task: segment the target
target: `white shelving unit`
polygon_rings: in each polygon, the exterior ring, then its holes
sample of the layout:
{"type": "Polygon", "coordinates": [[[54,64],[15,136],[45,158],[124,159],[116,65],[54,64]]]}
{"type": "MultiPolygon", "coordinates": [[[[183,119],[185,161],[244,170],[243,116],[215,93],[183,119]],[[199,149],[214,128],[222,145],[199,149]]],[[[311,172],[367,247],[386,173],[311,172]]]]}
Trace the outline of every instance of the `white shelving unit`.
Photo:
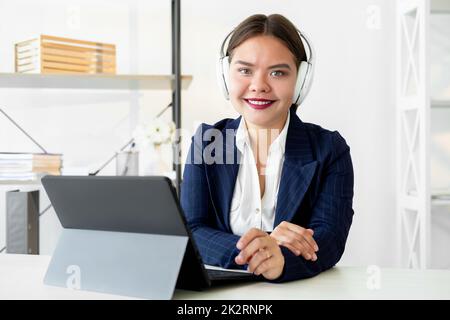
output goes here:
{"type": "MultiPolygon", "coordinates": [[[[431,259],[431,217],[434,206],[450,206],[450,199],[444,194],[434,194],[432,189],[431,172],[431,129],[433,125],[431,118],[432,109],[450,109],[450,96],[434,96],[432,88],[432,77],[430,48],[431,34],[430,22],[433,14],[450,14],[450,1],[440,0],[398,0],[397,5],[396,37],[397,43],[397,84],[396,88],[397,126],[397,203],[399,256],[401,266],[412,268],[429,268],[431,259]]],[[[450,122],[447,129],[450,135],[450,122]]],[[[450,187],[450,180],[446,186],[450,187]]],[[[447,164],[450,168],[450,159],[447,164]]],[[[447,31],[446,36],[450,36],[447,31]]],[[[450,81],[448,87],[450,91],[450,81]]]]}
{"type": "MultiPolygon", "coordinates": [[[[172,67],[171,74],[165,75],[158,75],[138,74],[137,59],[130,59],[130,74],[118,74],[114,75],[98,74],[93,75],[59,74],[32,74],[0,73],[0,89],[48,89],[52,90],[67,89],[112,90],[123,90],[128,97],[130,111],[129,116],[130,131],[134,129],[137,124],[140,105],[139,96],[139,90],[171,90],[172,117],[177,129],[181,128],[181,91],[190,87],[193,76],[181,74],[181,25],[180,21],[181,13],[181,5],[180,0],[170,0],[171,6],[171,37],[172,67]]],[[[0,181],[0,188],[22,186],[27,188],[41,187],[40,179],[29,181],[20,181],[16,180],[0,181]]],[[[174,168],[175,174],[174,183],[178,191],[181,180],[181,161],[177,158],[181,157],[181,150],[177,149],[174,152],[174,168]]],[[[136,4],[132,4],[130,8],[130,29],[135,31],[138,26],[136,18],[137,8],[136,4]]],[[[137,43],[136,32],[130,32],[130,45],[132,52],[137,49],[137,43]]],[[[0,241],[0,251],[4,245],[3,241],[0,241]]]]}

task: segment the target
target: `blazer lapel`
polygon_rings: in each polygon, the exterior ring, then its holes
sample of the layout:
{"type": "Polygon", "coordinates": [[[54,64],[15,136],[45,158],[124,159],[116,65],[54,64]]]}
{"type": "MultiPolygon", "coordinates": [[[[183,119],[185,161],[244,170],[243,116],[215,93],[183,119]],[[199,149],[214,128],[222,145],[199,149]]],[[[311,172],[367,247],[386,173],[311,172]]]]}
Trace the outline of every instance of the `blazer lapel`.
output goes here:
{"type": "Polygon", "coordinates": [[[275,214],[274,228],[283,221],[291,221],[302,201],[314,175],[318,164],[314,159],[308,135],[305,126],[296,113],[292,112],[291,114],[289,127],[286,140],[285,154],[277,200],[277,204],[275,214]]]}
{"type": "Polygon", "coordinates": [[[239,169],[240,158],[240,154],[237,149],[236,144],[236,138],[235,134],[241,120],[241,116],[231,121],[222,131],[223,143],[223,164],[215,164],[207,166],[208,174],[207,174],[210,184],[210,193],[213,195],[212,198],[213,205],[227,231],[231,232],[229,220],[230,207],[233,193],[239,169]],[[232,137],[228,135],[226,130],[234,130],[232,137]]]}

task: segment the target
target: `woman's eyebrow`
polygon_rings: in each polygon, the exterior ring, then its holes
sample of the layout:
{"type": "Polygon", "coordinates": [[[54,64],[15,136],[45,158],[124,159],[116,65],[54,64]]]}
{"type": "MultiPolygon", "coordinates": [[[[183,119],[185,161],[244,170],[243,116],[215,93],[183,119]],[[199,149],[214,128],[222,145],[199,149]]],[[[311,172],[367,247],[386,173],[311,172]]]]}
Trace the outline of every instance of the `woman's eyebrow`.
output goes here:
{"type": "MultiPolygon", "coordinates": [[[[285,63],[281,63],[283,64],[278,64],[268,67],[268,69],[285,68],[289,69],[289,70],[291,69],[289,65],[285,63]]],[[[248,66],[254,66],[254,64],[240,60],[238,60],[234,63],[236,64],[240,64],[248,66]]]]}

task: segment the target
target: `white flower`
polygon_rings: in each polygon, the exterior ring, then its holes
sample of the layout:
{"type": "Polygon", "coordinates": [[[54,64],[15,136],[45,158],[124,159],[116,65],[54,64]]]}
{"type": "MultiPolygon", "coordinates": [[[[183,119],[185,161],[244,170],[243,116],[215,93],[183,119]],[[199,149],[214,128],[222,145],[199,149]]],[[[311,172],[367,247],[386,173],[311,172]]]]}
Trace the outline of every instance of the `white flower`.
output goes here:
{"type": "Polygon", "coordinates": [[[155,146],[159,146],[159,145],[173,142],[175,130],[175,124],[171,121],[167,122],[159,118],[156,118],[151,122],[147,125],[141,124],[137,126],[133,133],[133,136],[137,145],[141,146],[145,146],[149,144],[153,144],[155,146]]]}

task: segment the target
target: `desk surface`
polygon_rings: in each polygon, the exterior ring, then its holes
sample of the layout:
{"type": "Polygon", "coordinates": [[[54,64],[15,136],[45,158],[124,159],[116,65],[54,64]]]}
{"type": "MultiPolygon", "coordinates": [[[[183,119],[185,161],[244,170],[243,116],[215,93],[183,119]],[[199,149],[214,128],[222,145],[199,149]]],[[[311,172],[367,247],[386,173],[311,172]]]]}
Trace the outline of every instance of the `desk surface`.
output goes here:
{"type": "MultiPolygon", "coordinates": [[[[281,284],[274,284],[262,282],[256,283],[223,286],[206,290],[202,292],[195,292],[180,290],[175,290],[174,299],[246,299],[250,300],[269,299],[408,299],[450,299],[450,270],[379,269],[379,289],[369,284],[377,284],[372,281],[374,273],[365,267],[336,267],[313,278],[281,284]]],[[[14,255],[0,254],[0,299],[129,299],[127,297],[82,291],[75,291],[63,288],[47,286],[43,284],[43,278],[50,260],[49,256],[14,255]]]]}

